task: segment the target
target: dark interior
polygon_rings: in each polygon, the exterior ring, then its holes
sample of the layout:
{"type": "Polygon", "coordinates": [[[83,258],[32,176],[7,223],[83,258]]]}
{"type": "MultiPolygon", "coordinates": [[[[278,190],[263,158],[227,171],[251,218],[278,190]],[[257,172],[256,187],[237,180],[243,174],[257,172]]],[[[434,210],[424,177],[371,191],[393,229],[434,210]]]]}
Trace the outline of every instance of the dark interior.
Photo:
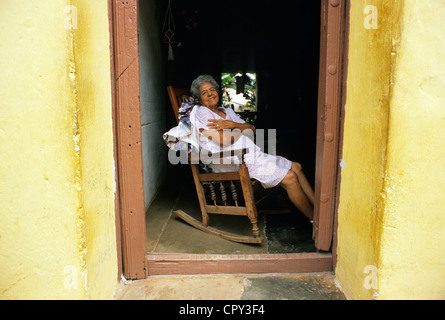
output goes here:
{"type": "Polygon", "coordinates": [[[219,82],[222,72],[252,72],[257,74],[258,92],[258,109],[259,113],[255,126],[264,129],[276,129],[279,143],[277,147],[278,154],[301,163],[309,181],[314,181],[317,113],[318,79],[320,28],[320,1],[248,0],[227,0],[223,2],[198,0],[175,0],[171,2],[175,25],[175,41],[173,45],[174,61],[167,61],[167,83],[179,87],[189,87],[192,81],[200,74],[210,74],[219,82]]]}
{"type": "MultiPolygon", "coordinates": [[[[259,129],[275,129],[278,141],[277,154],[302,164],[305,175],[314,187],[315,168],[320,35],[320,1],[246,0],[205,1],[201,0],[171,0],[175,29],[174,41],[172,45],[174,61],[165,61],[166,85],[189,88],[193,79],[202,74],[211,74],[219,83],[222,72],[256,72],[258,89],[257,104],[259,113],[254,124],[259,129]]],[[[186,208],[199,219],[199,206],[189,166],[168,164],[168,175],[167,182],[148,211],[147,235],[149,251],[164,250],[175,250],[175,243],[180,242],[177,249],[186,252],[195,252],[197,243],[213,240],[214,236],[205,240],[196,240],[190,235],[195,232],[198,237],[207,237],[204,233],[172,218],[167,222],[161,222],[166,226],[164,236],[157,236],[160,227],[154,221],[163,221],[165,215],[173,208],[186,208]],[[167,238],[170,226],[172,236],[167,238]],[[160,213],[164,209],[167,213],[160,213]]],[[[267,250],[271,253],[315,251],[312,236],[312,226],[306,218],[298,212],[290,215],[269,215],[264,218],[267,234],[267,250]]],[[[214,216],[211,223],[221,223],[221,227],[237,225],[236,218],[227,216],[214,216]]],[[[175,127],[176,122],[171,108],[167,108],[167,128],[175,127]]],[[[217,248],[228,254],[221,241],[208,247],[217,248]]],[[[245,250],[246,244],[227,249],[237,252],[245,250]]],[[[284,195],[278,189],[277,202],[282,204],[284,195]]],[[[162,43],[165,59],[168,55],[168,44],[162,43]]],[[[168,0],[163,3],[167,9],[168,0]]]]}

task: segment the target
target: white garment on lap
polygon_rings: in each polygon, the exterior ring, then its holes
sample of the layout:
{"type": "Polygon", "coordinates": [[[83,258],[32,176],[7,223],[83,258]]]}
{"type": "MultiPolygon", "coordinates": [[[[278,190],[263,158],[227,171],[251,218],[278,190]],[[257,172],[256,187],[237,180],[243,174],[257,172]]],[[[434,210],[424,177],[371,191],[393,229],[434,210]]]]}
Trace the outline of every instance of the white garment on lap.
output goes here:
{"type": "MultiPolygon", "coordinates": [[[[248,137],[243,135],[232,145],[221,147],[219,143],[215,143],[201,133],[199,133],[199,145],[201,149],[207,150],[213,153],[224,152],[229,152],[232,150],[249,149],[249,153],[244,156],[244,160],[248,169],[250,177],[259,181],[264,188],[272,188],[279,184],[287,173],[291,168],[291,161],[280,156],[276,156],[265,153],[248,137]]],[[[213,119],[225,119],[206,107],[202,106],[196,106],[193,122],[198,132],[202,128],[209,131],[208,124],[208,120],[213,119]]],[[[237,156],[224,158],[222,164],[218,164],[212,163],[210,166],[214,172],[230,172],[237,171],[240,163],[237,156]]],[[[231,108],[224,109],[226,116],[225,120],[229,120],[240,123],[245,123],[242,119],[241,120],[231,108]]]]}

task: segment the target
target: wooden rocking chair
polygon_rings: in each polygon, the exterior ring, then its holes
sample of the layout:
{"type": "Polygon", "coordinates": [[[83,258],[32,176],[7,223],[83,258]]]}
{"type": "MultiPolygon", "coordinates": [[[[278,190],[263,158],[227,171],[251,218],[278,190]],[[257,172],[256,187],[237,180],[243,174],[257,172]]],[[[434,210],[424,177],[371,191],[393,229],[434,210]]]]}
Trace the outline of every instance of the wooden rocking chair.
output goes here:
{"type": "MultiPolygon", "coordinates": [[[[197,161],[190,161],[194,181],[199,201],[202,217],[202,222],[195,219],[180,209],[173,212],[180,218],[198,229],[231,241],[254,244],[258,244],[262,242],[262,238],[258,226],[258,213],[254,198],[254,194],[252,186],[252,181],[249,175],[248,170],[243,160],[243,156],[247,150],[233,151],[231,155],[236,155],[240,157],[241,163],[237,172],[212,173],[202,172],[197,161]],[[252,230],[253,236],[240,235],[223,231],[209,226],[209,214],[235,215],[248,217],[252,225],[252,230]],[[241,187],[242,192],[238,195],[237,188],[241,187]],[[215,189],[220,190],[217,193],[215,189]],[[217,198],[219,194],[221,198],[217,198]]],[[[174,88],[170,85],[167,89],[176,119],[179,121],[178,114],[179,109],[183,101],[190,96],[189,90],[180,88],[174,88]]],[[[213,154],[211,158],[223,158],[223,153],[218,154],[213,154]]]]}

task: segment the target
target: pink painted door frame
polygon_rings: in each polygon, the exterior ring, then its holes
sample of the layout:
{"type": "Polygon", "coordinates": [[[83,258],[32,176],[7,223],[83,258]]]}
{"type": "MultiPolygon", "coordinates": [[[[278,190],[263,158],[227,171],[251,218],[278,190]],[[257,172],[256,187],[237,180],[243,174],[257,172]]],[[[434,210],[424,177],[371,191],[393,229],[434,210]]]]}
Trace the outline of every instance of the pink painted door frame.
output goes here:
{"type": "Polygon", "coordinates": [[[335,261],[335,231],[337,190],[339,178],[338,158],[342,142],[341,105],[344,98],[345,68],[347,64],[345,43],[349,10],[349,0],[322,0],[321,21],[320,77],[317,135],[316,180],[315,188],[316,200],[314,222],[314,232],[316,244],[319,252],[311,253],[277,255],[271,254],[252,256],[232,256],[192,255],[146,254],[146,227],[143,182],[142,161],[138,28],[138,0],[121,1],[109,0],[111,29],[113,42],[111,52],[114,73],[113,84],[116,155],[119,188],[118,193],[119,200],[116,215],[116,223],[118,235],[118,250],[122,250],[122,257],[119,261],[120,268],[127,279],[142,279],[151,274],[172,274],[260,272],[313,272],[333,270],[335,261]]]}

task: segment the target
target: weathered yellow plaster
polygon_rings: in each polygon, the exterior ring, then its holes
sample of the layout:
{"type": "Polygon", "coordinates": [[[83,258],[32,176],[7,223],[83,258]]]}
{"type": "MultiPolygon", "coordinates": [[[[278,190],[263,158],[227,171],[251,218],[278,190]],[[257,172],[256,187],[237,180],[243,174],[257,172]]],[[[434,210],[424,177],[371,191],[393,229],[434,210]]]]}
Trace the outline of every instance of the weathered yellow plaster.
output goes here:
{"type": "Polygon", "coordinates": [[[80,169],[82,181],[81,194],[83,204],[82,208],[85,220],[84,231],[87,250],[85,254],[85,262],[87,270],[87,291],[89,299],[96,299],[111,298],[117,282],[117,264],[115,218],[115,180],[114,171],[112,105],[110,66],[110,42],[108,14],[108,5],[106,0],[97,1],[81,0],[71,1],[77,9],[77,29],[73,29],[74,43],[74,60],[76,68],[76,89],[77,93],[80,164],[80,169]]]}
{"type": "Polygon", "coordinates": [[[385,203],[382,225],[379,276],[379,291],[381,299],[445,299],[445,194],[444,190],[445,182],[445,61],[443,57],[445,50],[444,23],[445,3],[439,0],[419,1],[405,1],[402,25],[403,34],[398,52],[396,71],[394,75],[394,86],[391,106],[388,148],[388,159],[386,167],[385,183],[382,193],[385,203]]]}
{"type": "Polygon", "coordinates": [[[2,76],[0,80],[0,144],[2,148],[2,164],[0,168],[0,299],[79,299],[112,298],[117,281],[117,258],[115,234],[113,135],[112,129],[110,61],[107,1],[37,1],[28,0],[17,3],[13,1],[2,2],[0,14],[0,27],[2,31],[0,51],[2,76]]]}
{"type": "Polygon", "coordinates": [[[441,19],[444,13],[445,4],[439,0],[425,1],[416,0],[406,1],[355,1],[351,2],[351,25],[349,41],[349,64],[343,153],[342,158],[342,177],[338,218],[338,260],[335,277],[349,298],[356,299],[443,298],[445,290],[444,275],[445,254],[444,249],[444,230],[445,220],[441,208],[445,207],[443,187],[445,180],[444,146],[445,140],[444,62],[441,56],[445,49],[443,34],[444,24],[441,19]],[[378,11],[377,29],[364,27],[367,14],[364,9],[369,5],[374,5],[378,11]]]}
{"type": "Polygon", "coordinates": [[[67,31],[64,27],[64,13],[65,1],[24,1],[19,4],[8,1],[2,3],[0,14],[0,27],[3,31],[0,49],[0,66],[3,74],[0,80],[0,144],[2,148],[2,164],[0,168],[0,201],[1,205],[0,226],[0,297],[4,299],[24,299],[45,298],[81,299],[85,297],[83,262],[79,246],[79,198],[76,186],[78,182],[76,150],[73,137],[75,133],[74,97],[69,72],[70,68],[69,59],[71,53],[67,31]]]}
{"type": "Polygon", "coordinates": [[[346,294],[352,298],[369,299],[374,295],[372,290],[365,289],[364,284],[365,278],[364,269],[368,266],[378,266],[378,231],[383,204],[380,197],[384,176],[391,90],[391,77],[394,60],[392,53],[397,50],[398,36],[397,22],[400,15],[401,1],[387,1],[351,1],[349,49],[349,69],[347,83],[347,97],[345,109],[344,139],[343,144],[340,203],[338,213],[338,261],[336,271],[337,278],[346,294]],[[377,10],[377,29],[366,28],[364,23],[368,15],[364,10],[371,2],[377,10]]]}

